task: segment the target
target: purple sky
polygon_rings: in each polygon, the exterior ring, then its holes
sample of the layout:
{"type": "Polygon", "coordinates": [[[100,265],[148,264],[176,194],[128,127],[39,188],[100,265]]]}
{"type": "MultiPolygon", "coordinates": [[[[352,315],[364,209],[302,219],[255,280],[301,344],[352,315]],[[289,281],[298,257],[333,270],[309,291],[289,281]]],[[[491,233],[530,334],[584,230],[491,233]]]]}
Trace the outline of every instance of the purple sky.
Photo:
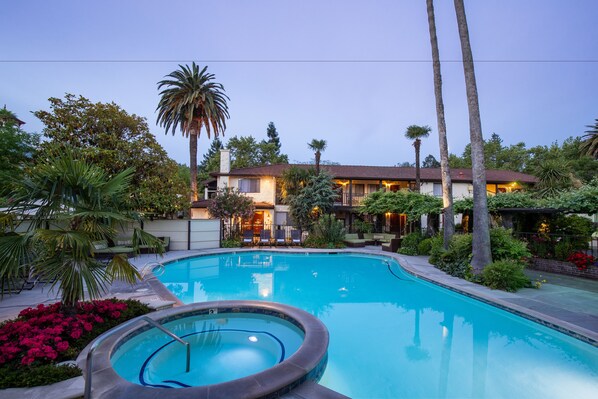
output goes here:
{"type": "MultiPolygon", "coordinates": [[[[178,133],[173,138],[155,125],[158,94],[156,83],[183,63],[195,61],[204,66],[223,84],[230,99],[230,116],[224,138],[251,134],[259,140],[264,138],[268,122],[275,122],[284,150],[292,161],[306,162],[313,157],[306,144],[313,138],[326,139],[329,145],[322,158],[344,164],[392,165],[405,161],[413,162],[413,148],[403,133],[410,124],[431,125],[434,133],[422,143],[422,157],[430,153],[439,158],[432,70],[425,0],[327,0],[127,1],[23,0],[3,2],[0,17],[0,102],[24,120],[26,131],[41,132],[42,125],[29,111],[48,109],[48,97],[61,97],[67,92],[84,96],[93,101],[115,102],[129,112],[146,117],[158,140],[175,160],[188,164],[188,142],[178,133]]],[[[598,23],[598,3],[594,0],[465,0],[476,70],[484,135],[498,133],[507,145],[523,141],[529,146],[548,143],[581,134],[598,116],[598,23]]],[[[435,0],[450,152],[461,153],[470,136],[460,48],[453,4],[451,0],[435,0]]],[[[200,140],[200,154],[210,145],[204,136],[200,140]]]]}

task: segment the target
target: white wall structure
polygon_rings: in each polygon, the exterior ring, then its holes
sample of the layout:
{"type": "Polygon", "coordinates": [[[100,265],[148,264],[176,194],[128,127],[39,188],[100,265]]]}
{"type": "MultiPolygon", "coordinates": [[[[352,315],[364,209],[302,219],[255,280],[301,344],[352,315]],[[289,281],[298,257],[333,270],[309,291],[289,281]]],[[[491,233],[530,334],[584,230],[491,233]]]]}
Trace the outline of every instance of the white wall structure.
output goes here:
{"type": "Polygon", "coordinates": [[[198,219],[196,220],[157,220],[144,222],[144,231],[159,237],[170,236],[170,250],[177,250],[218,248],[220,245],[220,219],[198,219]]]}

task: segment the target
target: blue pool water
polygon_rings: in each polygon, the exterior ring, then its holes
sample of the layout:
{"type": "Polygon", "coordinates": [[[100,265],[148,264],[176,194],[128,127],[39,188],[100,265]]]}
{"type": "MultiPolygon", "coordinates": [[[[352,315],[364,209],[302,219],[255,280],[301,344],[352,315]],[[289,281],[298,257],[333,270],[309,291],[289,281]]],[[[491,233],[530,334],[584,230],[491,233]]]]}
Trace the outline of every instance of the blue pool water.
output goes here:
{"type": "Polygon", "coordinates": [[[294,254],[259,252],[238,253],[198,257],[168,264],[163,275],[158,278],[184,303],[235,299],[264,300],[284,303],[304,309],[322,320],[330,332],[329,362],[320,384],[354,398],[598,398],[598,348],[528,320],[413,277],[402,270],[396,262],[380,257],[352,254],[294,254]]]}
{"type": "Polygon", "coordinates": [[[186,351],[183,345],[175,341],[157,329],[150,329],[128,340],[116,350],[111,359],[113,367],[120,376],[131,382],[149,387],[178,388],[216,384],[244,377],[261,372],[280,363],[294,354],[303,342],[304,332],[289,322],[277,317],[260,314],[235,313],[184,317],[163,325],[190,344],[191,350],[190,372],[186,372],[186,351]]]}

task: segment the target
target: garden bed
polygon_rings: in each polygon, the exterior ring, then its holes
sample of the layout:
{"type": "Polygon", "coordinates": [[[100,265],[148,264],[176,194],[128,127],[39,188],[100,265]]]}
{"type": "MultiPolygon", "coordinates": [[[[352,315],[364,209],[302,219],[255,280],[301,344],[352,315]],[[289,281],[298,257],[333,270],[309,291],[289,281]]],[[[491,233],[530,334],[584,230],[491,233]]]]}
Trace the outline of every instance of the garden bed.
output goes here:
{"type": "Polygon", "coordinates": [[[598,280],[598,267],[591,266],[584,270],[579,270],[573,263],[551,259],[536,258],[532,258],[528,266],[531,269],[550,272],[558,274],[580,277],[591,279],[598,280]]]}
{"type": "Polygon", "coordinates": [[[60,366],[59,363],[76,359],[83,348],[99,335],[125,321],[149,312],[149,308],[137,301],[109,299],[107,300],[79,303],[74,314],[62,313],[61,304],[43,305],[23,310],[17,318],[0,324],[0,389],[48,385],[81,375],[81,370],[75,366],[67,365],[60,366]]]}

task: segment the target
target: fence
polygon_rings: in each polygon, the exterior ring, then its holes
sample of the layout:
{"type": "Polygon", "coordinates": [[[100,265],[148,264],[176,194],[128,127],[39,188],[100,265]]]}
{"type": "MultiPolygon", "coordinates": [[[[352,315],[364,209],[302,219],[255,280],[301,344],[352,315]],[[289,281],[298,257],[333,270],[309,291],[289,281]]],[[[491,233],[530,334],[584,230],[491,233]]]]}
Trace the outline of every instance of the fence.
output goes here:
{"type": "MultiPolygon", "coordinates": [[[[215,219],[196,219],[190,220],[177,219],[173,220],[162,220],[144,221],[143,226],[143,230],[157,237],[170,237],[170,250],[180,250],[217,248],[220,247],[221,225],[219,220],[215,219]]],[[[128,225],[118,232],[118,237],[132,237],[133,227],[140,227],[138,226],[128,225]]],[[[29,222],[26,221],[17,227],[17,232],[22,233],[26,231],[29,227],[29,222]]]]}
{"type": "Polygon", "coordinates": [[[592,255],[598,258],[598,237],[589,237],[571,235],[540,233],[520,232],[515,233],[518,238],[527,242],[529,250],[537,257],[542,258],[565,260],[573,252],[582,252],[588,255],[592,255]]]}

